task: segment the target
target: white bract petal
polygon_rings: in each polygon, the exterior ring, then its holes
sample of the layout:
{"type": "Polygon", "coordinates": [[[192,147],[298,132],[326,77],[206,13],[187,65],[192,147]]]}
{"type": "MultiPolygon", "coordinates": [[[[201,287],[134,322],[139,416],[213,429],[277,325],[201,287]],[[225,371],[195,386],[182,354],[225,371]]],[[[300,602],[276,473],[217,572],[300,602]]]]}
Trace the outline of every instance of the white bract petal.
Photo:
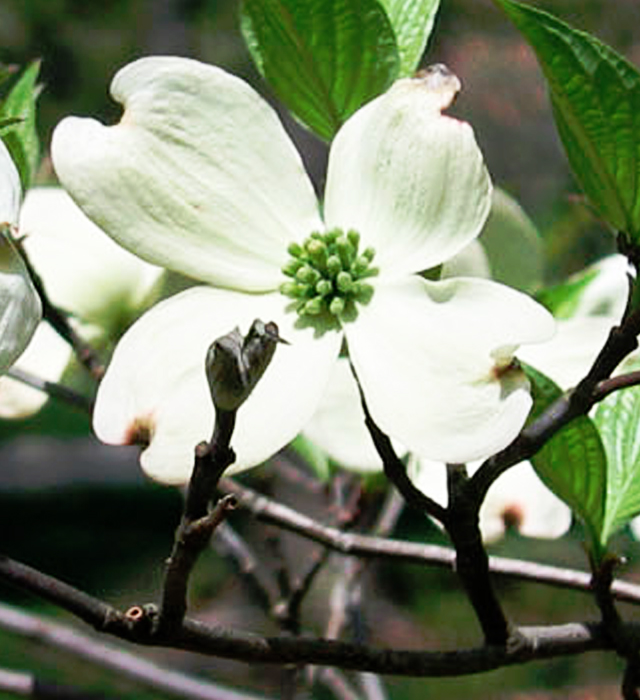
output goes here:
{"type": "MultiPolygon", "coordinates": [[[[571,523],[571,510],[542,483],[529,462],[522,462],[512,467],[499,478],[490,488],[480,510],[478,521],[484,542],[493,542],[503,537],[508,529],[516,530],[520,535],[539,538],[558,538],[567,532],[571,523]]],[[[407,467],[409,476],[417,488],[441,505],[446,506],[447,500],[446,468],[444,464],[412,456],[407,467]]],[[[469,475],[473,474],[481,462],[475,462],[469,465],[469,475]]]]}
{"type": "Polygon", "coordinates": [[[488,256],[484,248],[478,239],[475,239],[459,252],[442,265],[441,274],[441,278],[465,277],[479,277],[489,279],[492,277],[488,256]]]}
{"type": "Polygon", "coordinates": [[[390,285],[378,285],[371,303],[361,309],[357,321],[345,327],[350,354],[372,415],[382,430],[397,439],[411,451],[435,460],[454,463],[463,463],[493,454],[508,444],[522,428],[531,406],[527,380],[522,370],[512,364],[513,354],[518,344],[544,341],[553,334],[554,320],[542,307],[523,294],[487,280],[457,279],[430,283],[420,278],[413,277],[390,285]]]}
{"type": "Polygon", "coordinates": [[[162,272],[162,268],[148,264],[120,247],[83,214],[67,193],[60,188],[33,188],[27,192],[20,214],[20,233],[24,238],[23,244],[31,262],[44,283],[48,296],[55,305],[88,322],[110,330],[142,305],[162,272]]]}
{"type": "MultiPolygon", "coordinates": [[[[45,322],[40,322],[28,346],[15,365],[15,369],[24,371],[42,380],[56,382],[60,379],[72,356],[71,347],[45,322]]],[[[0,417],[7,419],[20,419],[34,414],[40,410],[47,401],[49,397],[47,393],[31,387],[20,381],[5,376],[0,378],[0,417]]]]}
{"type": "Polygon", "coordinates": [[[431,78],[399,80],[387,92],[358,110],[338,132],[330,150],[325,201],[325,216],[328,227],[353,228],[361,233],[364,246],[374,246],[381,275],[392,276],[422,271],[442,263],[459,251],[479,234],[491,207],[491,183],[471,128],[468,124],[440,114],[452,99],[457,87],[440,83],[432,74],[431,78]]]}
{"type": "Polygon", "coordinates": [[[213,426],[213,406],[205,374],[205,356],[211,342],[238,326],[245,334],[254,318],[277,322],[281,336],[291,344],[279,346],[271,363],[252,394],[238,411],[236,426],[231,443],[237,458],[232,470],[247,468],[261,463],[294,438],[311,416],[323,393],[340,346],[340,334],[330,333],[315,339],[311,330],[301,331],[293,327],[294,317],[284,314],[285,299],[279,294],[251,295],[199,286],[164,301],[142,316],[121,339],[99,389],[94,416],[94,429],[101,440],[111,444],[150,443],[140,459],[143,467],[152,478],[168,483],[185,483],[189,478],[193,464],[193,451],[198,442],[210,439],[213,426]]]}
{"type": "Polygon", "coordinates": [[[522,360],[544,373],[564,390],[572,388],[586,375],[604,344],[615,322],[612,317],[602,316],[592,316],[590,317],[579,317],[557,321],[557,332],[553,338],[544,343],[522,347],[518,354],[522,360]]]}
{"type": "MultiPolygon", "coordinates": [[[[382,462],[374,446],[371,436],[364,423],[364,415],[357,386],[347,360],[342,359],[335,363],[327,389],[315,413],[303,431],[306,436],[327,453],[329,457],[345,468],[357,472],[377,472],[382,470],[382,462]]],[[[404,450],[396,444],[397,454],[403,454],[404,450]]]]}
{"type": "Polygon", "coordinates": [[[626,256],[614,254],[600,260],[587,268],[581,275],[594,275],[593,279],[585,288],[580,297],[573,316],[609,316],[619,322],[625,309],[629,290],[630,281],[635,275],[626,256]]]}
{"type": "Polygon", "coordinates": [[[568,506],[559,499],[542,483],[529,462],[523,462],[507,470],[491,487],[480,510],[480,525],[485,541],[494,541],[503,536],[507,529],[514,529],[524,536],[549,539],[561,537],[568,531],[571,523],[571,512],[568,506]]]}
{"type": "Polygon", "coordinates": [[[21,190],[20,177],[17,169],[4,143],[0,138],[0,226],[7,224],[13,226],[17,225],[21,194],[21,190]]]}
{"type": "Polygon", "coordinates": [[[316,198],[300,158],[272,108],[244,82],[215,67],[184,58],[152,57],[138,60],[122,69],[113,79],[112,96],[126,107],[119,125],[106,127],[91,119],[67,118],[58,125],[53,136],[52,155],[59,180],[88,216],[119,243],[146,260],[209,283],[251,291],[275,290],[280,282],[280,267],[286,260],[286,245],[321,227],[316,198]]]}
{"type": "Polygon", "coordinates": [[[491,203],[491,183],[470,126],[442,114],[459,88],[458,80],[440,67],[421,80],[404,80],[357,112],[340,131],[331,147],[325,203],[326,226],[320,220],[315,196],[300,159],[272,109],[243,82],[218,69],[187,59],[156,57],[134,62],[115,75],[111,94],[126,107],[120,124],[107,128],[92,120],[64,119],[53,136],[53,160],[61,182],[88,215],[114,239],[143,258],[228,290],[196,288],[162,303],[139,320],[121,340],[99,391],[94,421],[97,434],[108,443],[149,442],[141,461],[148,473],[164,482],[183,483],[190,475],[195,444],[210,437],[214,413],[203,369],[208,344],[238,326],[245,332],[254,318],[276,322],[290,346],[279,347],[270,367],[240,411],[232,444],[239,457],[235,468],[247,468],[267,458],[302,430],[319,401],[340,348],[343,327],[370,409],[383,430],[418,452],[449,461],[463,461],[501,449],[519,432],[531,404],[524,375],[511,361],[517,344],[541,340],[551,332],[551,317],[530,299],[487,281],[459,280],[431,284],[410,274],[441,264],[474,240],[483,226],[491,203]]]}
{"type": "Polygon", "coordinates": [[[9,239],[4,235],[0,235],[0,373],[5,371],[13,364],[26,348],[40,321],[42,312],[40,299],[31,281],[29,274],[21,257],[9,239]]]}

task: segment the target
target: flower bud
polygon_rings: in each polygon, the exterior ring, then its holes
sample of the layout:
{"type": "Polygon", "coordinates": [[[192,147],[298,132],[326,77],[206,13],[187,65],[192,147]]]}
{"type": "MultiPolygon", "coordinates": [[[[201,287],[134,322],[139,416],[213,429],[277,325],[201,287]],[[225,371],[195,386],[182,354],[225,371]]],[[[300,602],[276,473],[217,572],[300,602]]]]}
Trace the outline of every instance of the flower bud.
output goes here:
{"type": "Polygon", "coordinates": [[[287,342],[278,335],[277,325],[272,322],[265,323],[256,318],[246,336],[242,335],[237,327],[228,334],[217,339],[209,347],[206,358],[206,373],[212,397],[216,410],[227,411],[236,411],[248,397],[264,373],[272,358],[278,342],[287,342]]]}

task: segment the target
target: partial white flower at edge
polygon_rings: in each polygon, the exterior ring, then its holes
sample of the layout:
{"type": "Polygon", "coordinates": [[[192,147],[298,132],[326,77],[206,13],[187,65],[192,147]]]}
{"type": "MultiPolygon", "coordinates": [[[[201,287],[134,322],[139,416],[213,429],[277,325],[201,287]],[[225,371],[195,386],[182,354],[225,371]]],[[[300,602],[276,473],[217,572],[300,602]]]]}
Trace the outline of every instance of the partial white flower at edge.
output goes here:
{"type": "MultiPolygon", "coordinates": [[[[518,357],[546,374],[565,390],[575,386],[586,373],[605,341],[613,325],[619,322],[626,303],[628,291],[628,262],[624,256],[612,255],[599,261],[580,274],[592,279],[582,292],[573,318],[558,320],[556,334],[548,342],[528,345],[519,350],[518,357]]],[[[499,539],[509,526],[525,536],[543,538],[558,538],[567,531],[571,522],[571,510],[544,485],[529,462],[522,462],[508,470],[490,488],[480,511],[480,526],[483,539],[489,542],[499,539]]],[[[380,471],[383,467],[364,424],[357,389],[347,363],[341,360],[334,369],[328,391],[313,418],[305,428],[304,434],[324,450],[335,461],[349,470],[361,473],[380,471]]],[[[427,495],[444,506],[447,502],[446,469],[443,463],[412,456],[408,459],[408,472],[415,485],[427,495]]],[[[452,270],[464,270],[465,274],[486,275],[489,267],[482,247],[475,241],[443,269],[443,274],[451,274],[452,270]]],[[[636,536],[640,536],[640,518],[631,523],[636,536]]],[[[395,443],[396,452],[403,457],[407,450],[395,443]]],[[[469,473],[473,473],[480,463],[475,461],[469,465],[469,473]]]]}
{"type": "MultiPolygon", "coordinates": [[[[566,391],[574,386],[584,377],[606,340],[612,327],[620,321],[626,302],[628,291],[628,261],[623,255],[611,255],[600,260],[581,273],[593,278],[582,292],[572,318],[558,320],[556,334],[548,342],[523,346],[518,353],[518,357],[544,373],[566,391]]],[[[510,525],[526,536],[555,538],[565,533],[570,526],[571,516],[569,508],[546,488],[529,462],[523,462],[510,469],[491,486],[480,512],[480,521],[483,537],[488,540],[497,539],[510,525]]],[[[411,468],[415,483],[433,498],[442,502],[446,499],[446,474],[441,465],[431,465],[423,460],[413,460],[411,468]]],[[[640,534],[640,520],[636,519],[632,524],[632,529],[640,534]]],[[[478,465],[470,464],[470,474],[478,465]]]]}
{"type": "MultiPolygon", "coordinates": [[[[58,187],[38,187],[28,191],[20,212],[19,229],[24,248],[34,268],[42,280],[50,300],[63,311],[71,314],[70,320],[85,339],[97,342],[117,331],[126,318],[148,298],[163,270],[140,260],[118,246],[81,212],[65,191],[58,187]]],[[[40,379],[52,382],[58,382],[72,359],[72,349],[44,320],[38,327],[29,345],[14,367],[40,379]]],[[[8,377],[1,377],[0,382],[0,418],[22,418],[40,410],[48,398],[47,394],[8,377]]]]}
{"type": "MultiPolygon", "coordinates": [[[[568,531],[572,518],[570,509],[544,485],[529,462],[520,462],[503,474],[492,484],[480,509],[479,522],[483,540],[487,542],[492,542],[502,538],[508,529],[513,529],[523,536],[537,538],[558,538],[568,531]]],[[[427,495],[443,505],[447,503],[446,467],[442,464],[410,458],[408,466],[408,473],[414,484],[427,495]]],[[[470,476],[480,466],[480,462],[473,462],[467,466],[470,476]]]]}
{"type": "Polygon", "coordinates": [[[6,372],[22,353],[30,340],[41,317],[41,303],[22,259],[5,231],[15,234],[17,228],[21,194],[20,178],[15,165],[4,143],[0,139],[0,373],[6,372]]]}
{"type": "Polygon", "coordinates": [[[185,483],[191,471],[194,445],[210,436],[214,414],[202,366],[209,343],[238,325],[244,333],[255,317],[276,322],[290,345],[279,347],[261,382],[239,412],[233,440],[237,469],[257,465],[292,440],[310,419],[325,390],[331,371],[345,340],[375,421],[391,436],[436,460],[467,461],[501,449],[518,433],[532,405],[526,377],[510,363],[517,345],[545,340],[553,333],[553,322],[547,312],[525,295],[487,280],[460,278],[432,283],[415,274],[445,262],[479,235],[490,207],[491,183],[469,124],[443,115],[459,86],[457,79],[437,71],[427,79],[403,80],[354,114],[331,143],[323,215],[299,156],[273,110],[247,84],[217,68],[183,58],[151,57],[129,64],[115,76],[110,92],[126,108],[119,124],[107,128],[93,119],[65,118],[54,132],[52,155],[58,178],[89,217],[124,247],[150,261],[208,284],[176,295],[145,314],[120,341],[99,391],[94,418],[95,433],[107,443],[148,442],[140,463],[152,477],[170,483],[185,483]],[[306,301],[298,295],[312,289],[306,301]]]}
{"type": "MultiPolygon", "coordinates": [[[[628,291],[628,262],[622,255],[612,255],[601,260],[585,270],[585,274],[593,278],[583,291],[572,318],[558,321],[556,334],[548,342],[528,345],[519,350],[518,357],[545,373],[563,389],[570,389],[583,377],[604,343],[612,327],[620,320],[628,291]]],[[[501,537],[509,526],[526,536],[544,538],[557,538],[567,531],[571,522],[571,510],[544,485],[529,462],[523,462],[511,468],[491,486],[480,512],[480,525],[484,541],[493,541],[501,537]]],[[[305,435],[323,449],[337,463],[354,472],[363,473],[380,471],[383,467],[364,424],[357,389],[347,363],[341,360],[334,369],[328,390],[316,413],[304,430],[305,435]]],[[[408,462],[409,475],[417,486],[427,495],[443,505],[447,503],[446,470],[444,464],[411,456],[408,462]]],[[[470,274],[485,275],[488,267],[482,247],[475,241],[467,247],[443,273],[456,267],[470,274]]],[[[640,537],[640,518],[631,523],[634,530],[640,537]]],[[[404,456],[407,450],[395,443],[397,454],[404,456]]],[[[480,462],[474,462],[468,466],[471,475],[480,462]]]]}
{"type": "MultiPolygon", "coordinates": [[[[527,537],[558,538],[567,531],[571,522],[571,510],[544,485],[528,462],[522,462],[506,472],[492,485],[480,510],[480,527],[484,541],[491,542],[501,538],[509,526],[527,537]]],[[[383,467],[365,425],[356,385],[346,361],[340,360],[334,368],[329,388],[315,415],[304,430],[304,435],[327,452],[334,461],[351,471],[362,473],[379,472],[383,467]]],[[[417,458],[412,454],[408,460],[407,471],[414,484],[427,495],[442,505],[447,504],[446,468],[443,463],[417,458]]],[[[393,446],[399,456],[406,456],[406,449],[397,443],[393,446]]],[[[470,475],[479,466],[480,462],[469,464],[470,475]]]]}

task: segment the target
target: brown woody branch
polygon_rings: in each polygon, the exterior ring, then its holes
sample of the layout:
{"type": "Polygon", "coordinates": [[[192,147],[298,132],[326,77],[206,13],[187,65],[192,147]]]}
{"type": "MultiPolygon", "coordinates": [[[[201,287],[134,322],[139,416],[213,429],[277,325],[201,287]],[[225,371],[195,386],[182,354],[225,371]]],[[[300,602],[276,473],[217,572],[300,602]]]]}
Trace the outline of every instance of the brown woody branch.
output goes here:
{"type": "MultiPolygon", "coordinates": [[[[171,648],[254,663],[334,666],[347,670],[419,677],[436,677],[470,675],[530,661],[611,649],[611,642],[601,623],[574,623],[541,627],[523,627],[518,629],[520,642],[517,646],[488,646],[452,651],[422,651],[378,648],[318,638],[281,636],[269,637],[218,626],[209,626],[186,617],[180,625],[167,632],[161,632],[143,616],[133,618],[105,603],[67,584],[5,557],[0,557],[0,578],[31,592],[72,613],[98,630],[138,644],[171,648]]],[[[638,625],[624,623],[626,633],[635,636],[639,634],[638,625]]]]}

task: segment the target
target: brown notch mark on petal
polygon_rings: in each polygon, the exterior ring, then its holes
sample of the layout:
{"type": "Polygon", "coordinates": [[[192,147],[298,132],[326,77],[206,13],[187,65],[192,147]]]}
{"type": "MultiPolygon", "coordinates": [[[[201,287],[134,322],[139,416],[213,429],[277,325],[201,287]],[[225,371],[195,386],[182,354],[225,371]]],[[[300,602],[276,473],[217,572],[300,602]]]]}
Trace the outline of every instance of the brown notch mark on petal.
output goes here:
{"type": "Polygon", "coordinates": [[[519,531],[523,523],[525,515],[523,510],[519,504],[514,503],[508,506],[502,511],[501,516],[506,531],[519,531]]]}
{"type": "Polygon", "coordinates": [[[492,367],[492,378],[499,380],[503,379],[512,373],[522,373],[522,367],[518,359],[514,357],[507,364],[497,364],[492,367]]]}
{"type": "Polygon", "coordinates": [[[136,417],[128,427],[125,436],[124,444],[129,445],[134,445],[139,446],[144,449],[149,446],[154,433],[155,425],[151,415],[136,417]]]}

